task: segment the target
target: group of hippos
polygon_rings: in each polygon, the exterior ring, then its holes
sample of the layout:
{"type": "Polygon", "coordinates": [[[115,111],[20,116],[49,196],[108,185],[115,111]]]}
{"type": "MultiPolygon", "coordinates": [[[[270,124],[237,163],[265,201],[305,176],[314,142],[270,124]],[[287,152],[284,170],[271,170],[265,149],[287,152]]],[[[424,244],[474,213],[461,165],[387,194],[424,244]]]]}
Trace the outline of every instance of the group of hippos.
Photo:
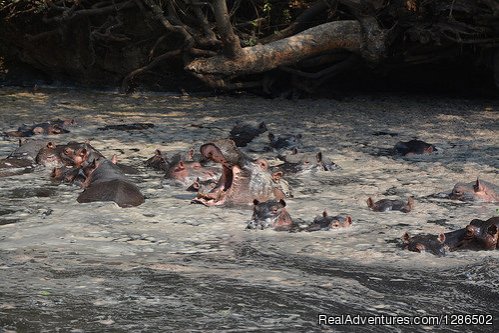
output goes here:
{"type": "MultiPolygon", "coordinates": [[[[325,211],[311,222],[291,218],[286,208],[286,198],[292,196],[289,185],[283,175],[335,170],[340,167],[318,151],[300,151],[301,135],[284,135],[276,137],[273,133],[268,133],[269,143],[265,150],[279,153],[277,165],[271,166],[266,159],[254,159],[240,149],[267,130],[265,123],[244,122],[235,124],[227,138],[202,144],[197,154],[192,148],[187,154],[177,154],[169,158],[159,150],[145,162],[145,166],[164,172],[167,179],[197,193],[192,202],[210,206],[253,206],[253,214],[247,225],[248,229],[260,229],[271,228],[277,231],[316,231],[351,226],[352,217],[344,214],[331,216],[325,211]]],[[[134,168],[118,163],[115,156],[109,160],[87,142],[71,142],[59,145],[47,140],[32,140],[24,142],[20,141],[20,146],[6,158],[0,160],[0,177],[15,174],[32,169],[36,165],[41,165],[52,169],[51,177],[56,181],[79,185],[84,189],[77,198],[77,202],[113,201],[121,207],[140,206],[145,200],[140,190],[126,175],[138,172],[134,168]]],[[[463,249],[490,250],[499,248],[499,216],[484,220],[475,219],[462,229],[436,235],[428,234],[410,235],[406,232],[402,238],[404,248],[415,252],[428,252],[439,256],[451,251],[463,249]]],[[[457,183],[451,192],[438,195],[454,200],[488,202],[494,203],[499,201],[499,187],[489,182],[478,179],[470,183],[457,183]]],[[[23,125],[16,130],[3,133],[7,137],[28,137],[36,135],[50,135],[68,133],[67,127],[75,124],[74,120],[56,120],[30,125],[23,125]]],[[[415,201],[412,196],[405,200],[382,199],[378,201],[368,198],[367,206],[374,211],[381,212],[396,210],[407,213],[413,209],[415,201]]],[[[419,139],[406,142],[398,142],[393,149],[393,154],[403,156],[434,153],[438,148],[419,139]]],[[[141,130],[155,127],[149,123],[134,123],[132,124],[110,125],[98,129],[103,130],[141,130]]]]}

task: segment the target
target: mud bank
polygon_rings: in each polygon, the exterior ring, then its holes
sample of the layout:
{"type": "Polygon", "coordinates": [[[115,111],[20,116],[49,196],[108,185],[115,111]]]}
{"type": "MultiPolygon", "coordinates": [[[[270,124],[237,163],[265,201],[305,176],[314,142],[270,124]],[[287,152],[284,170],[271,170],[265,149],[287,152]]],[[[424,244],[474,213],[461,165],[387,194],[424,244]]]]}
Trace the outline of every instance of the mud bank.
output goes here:
{"type": "MultiPolygon", "coordinates": [[[[0,131],[15,129],[22,123],[31,123],[58,118],[75,118],[78,124],[70,133],[50,138],[57,143],[88,140],[107,157],[117,154],[121,162],[138,167],[139,174],[131,176],[147,198],[144,205],[123,209],[112,203],[77,204],[76,198],[82,189],[50,182],[50,170],[38,167],[30,173],[0,179],[0,331],[36,332],[43,331],[85,332],[120,331],[147,332],[167,331],[190,332],[224,331],[229,332],[305,332],[322,331],[349,332],[424,332],[433,330],[441,332],[493,332],[493,326],[414,325],[410,326],[319,326],[318,315],[426,316],[452,314],[492,314],[495,328],[499,326],[499,252],[454,252],[443,258],[403,251],[398,244],[404,231],[436,233],[463,228],[472,218],[486,219],[497,214],[498,204],[471,204],[427,197],[434,193],[450,190],[456,182],[482,178],[499,184],[499,102],[491,100],[471,100],[399,95],[363,96],[341,100],[266,100],[250,97],[188,97],[151,94],[124,96],[108,92],[43,89],[35,93],[5,88],[0,91],[0,131]],[[250,209],[220,208],[189,204],[193,194],[164,182],[161,173],[144,168],[143,163],[158,148],[169,154],[226,136],[237,120],[264,120],[273,133],[302,133],[305,146],[319,148],[336,162],[342,169],[289,179],[295,196],[287,201],[290,215],[309,221],[326,209],[332,214],[345,213],[354,218],[351,228],[313,233],[278,233],[271,230],[244,230],[251,213],[250,209]],[[397,159],[385,153],[397,142],[418,138],[437,145],[437,155],[397,159]],[[366,198],[405,198],[411,194],[416,198],[416,208],[408,214],[399,212],[377,213],[367,209],[366,198]],[[152,122],[156,127],[138,131],[99,131],[100,126],[133,122],[152,122]]],[[[17,146],[17,139],[0,140],[0,157],[6,157],[17,146]]],[[[267,141],[263,134],[249,149],[267,141]]]]}

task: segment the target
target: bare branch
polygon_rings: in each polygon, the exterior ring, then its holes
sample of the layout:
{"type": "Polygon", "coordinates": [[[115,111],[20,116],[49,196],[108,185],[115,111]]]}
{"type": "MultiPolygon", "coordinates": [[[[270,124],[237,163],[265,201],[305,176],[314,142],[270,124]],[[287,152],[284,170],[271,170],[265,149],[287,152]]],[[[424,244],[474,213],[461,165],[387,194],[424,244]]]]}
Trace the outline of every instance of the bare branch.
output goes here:
{"type": "Polygon", "coordinates": [[[227,7],[225,0],[213,0],[213,9],[219,32],[220,33],[224,49],[227,57],[231,58],[235,58],[239,57],[242,53],[242,49],[240,44],[239,37],[234,33],[227,7]]]}

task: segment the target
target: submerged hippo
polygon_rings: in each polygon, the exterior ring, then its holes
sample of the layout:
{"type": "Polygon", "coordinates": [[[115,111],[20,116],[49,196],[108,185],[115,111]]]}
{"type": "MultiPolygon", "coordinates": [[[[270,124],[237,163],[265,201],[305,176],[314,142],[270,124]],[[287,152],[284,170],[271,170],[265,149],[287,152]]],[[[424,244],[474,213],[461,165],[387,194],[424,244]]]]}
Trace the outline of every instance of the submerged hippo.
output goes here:
{"type": "Polygon", "coordinates": [[[491,250],[499,248],[499,244],[498,240],[499,234],[499,217],[493,217],[485,221],[477,219],[472,220],[466,228],[466,235],[463,242],[462,248],[474,249],[487,250],[491,250]]]}
{"type": "Polygon", "coordinates": [[[408,198],[407,202],[400,200],[383,199],[376,202],[375,203],[370,196],[367,200],[367,204],[369,208],[370,208],[374,211],[381,212],[396,210],[406,213],[410,212],[414,207],[414,198],[412,197],[408,198]]]}
{"type": "Polygon", "coordinates": [[[293,149],[290,154],[282,155],[278,158],[285,162],[277,167],[287,173],[295,173],[323,171],[332,171],[341,168],[331,160],[323,155],[322,151],[314,152],[300,152],[296,149],[293,149]]]}
{"type": "Polygon", "coordinates": [[[402,237],[403,241],[403,245],[404,249],[415,252],[423,253],[426,252],[434,254],[434,255],[443,256],[445,255],[449,248],[445,243],[446,238],[445,234],[442,233],[438,235],[430,234],[419,234],[411,237],[407,232],[402,237]]]}
{"type": "Polygon", "coordinates": [[[48,135],[54,135],[66,133],[69,133],[69,130],[65,129],[66,126],[74,125],[75,123],[74,119],[68,120],[62,120],[58,119],[53,121],[48,121],[36,124],[30,125],[23,125],[19,127],[17,131],[10,131],[5,133],[6,136],[15,137],[29,137],[35,135],[39,135],[43,134],[48,135]]]}
{"type": "Polygon", "coordinates": [[[255,199],[261,202],[273,199],[281,199],[285,196],[280,190],[276,188],[266,160],[260,159],[254,160],[245,155],[238,149],[233,140],[225,139],[202,145],[200,149],[202,155],[206,158],[222,165],[222,174],[215,188],[207,193],[198,192],[198,196],[193,202],[201,203],[208,206],[217,205],[247,205],[252,204],[255,199]]]}
{"type": "Polygon", "coordinates": [[[237,147],[244,147],[255,138],[261,134],[267,131],[267,128],[264,122],[261,122],[257,124],[250,122],[239,122],[231,129],[229,139],[233,140],[237,147]]]}
{"type": "Polygon", "coordinates": [[[154,127],[154,124],[150,123],[132,123],[128,124],[107,125],[106,126],[97,128],[99,130],[142,130],[152,128],[154,127]]]}
{"type": "Polygon", "coordinates": [[[315,231],[324,230],[326,231],[335,228],[341,228],[348,227],[352,224],[352,220],[351,216],[347,215],[343,215],[329,216],[327,212],[328,211],[324,211],[322,215],[316,217],[310,225],[306,227],[305,231],[315,231]]]}
{"type": "Polygon", "coordinates": [[[144,202],[144,197],[137,186],[130,181],[112,161],[102,158],[93,160],[93,161],[83,168],[86,179],[83,184],[85,190],[78,196],[77,201],[80,203],[84,203],[100,201],[113,201],[121,207],[127,207],[138,206],[144,202]]]}
{"type": "Polygon", "coordinates": [[[46,146],[39,151],[36,157],[36,161],[39,165],[57,167],[66,166],[77,166],[75,167],[85,166],[88,162],[98,158],[103,158],[102,154],[99,152],[88,143],[81,143],[73,141],[63,145],[57,145],[49,141],[46,146]]]}
{"type": "Polygon", "coordinates": [[[499,202],[499,187],[493,183],[477,179],[475,182],[467,183],[457,183],[454,187],[452,191],[448,196],[451,199],[456,200],[467,201],[490,202],[499,202]]]}
{"type": "Polygon", "coordinates": [[[281,150],[282,149],[297,149],[301,147],[302,145],[302,135],[300,134],[290,134],[282,135],[277,137],[272,133],[268,133],[268,137],[270,141],[270,146],[275,149],[281,150]]]}
{"type": "Polygon", "coordinates": [[[291,230],[293,226],[293,222],[289,214],[286,209],[286,202],[282,199],[278,201],[273,199],[264,202],[260,202],[255,199],[254,201],[253,214],[251,219],[247,225],[247,229],[259,229],[272,228],[277,231],[287,231],[291,230]]]}
{"type": "Polygon", "coordinates": [[[499,234],[499,217],[493,217],[485,221],[477,219],[472,220],[469,225],[464,228],[449,232],[437,235],[427,234],[420,234],[411,237],[407,232],[403,235],[403,240],[404,248],[416,252],[427,252],[441,256],[450,251],[463,250],[491,250],[499,248],[499,244],[498,240],[499,234]]]}
{"type": "Polygon", "coordinates": [[[169,161],[166,154],[164,154],[158,149],[156,149],[154,155],[145,162],[145,165],[159,171],[167,171],[169,166],[169,161]]]}
{"type": "Polygon", "coordinates": [[[0,159],[0,177],[10,176],[25,173],[31,171],[36,163],[35,159],[38,151],[48,144],[46,141],[41,141],[33,140],[25,142],[19,141],[19,147],[5,158],[0,159]]]}
{"type": "Polygon", "coordinates": [[[420,140],[411,140],[407,142],[401,141],[396,144],[394,148],[395,153],[402,156],[408,156],[418,154],[431,154],[438,149],[433,145],[420,140]]]}
{"type": "Polygon", "coordinates": [[[180,154],[175,154],[172,158],[166,171],[165,178],[171,180],[176,184],[185,185],[195,189],[195,182],[199,185],[216,182],[220,176],[220,168],[217,167],[203,166],[201,162],[190,160],[191,156],[192,155],[184,156],[180,154]]]}

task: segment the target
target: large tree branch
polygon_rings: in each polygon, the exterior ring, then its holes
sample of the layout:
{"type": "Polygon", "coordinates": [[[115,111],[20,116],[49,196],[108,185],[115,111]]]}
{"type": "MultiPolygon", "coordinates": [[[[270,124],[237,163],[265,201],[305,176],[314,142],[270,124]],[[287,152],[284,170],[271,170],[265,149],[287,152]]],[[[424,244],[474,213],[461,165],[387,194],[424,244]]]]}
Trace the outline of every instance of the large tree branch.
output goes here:
{"type": "Polygon", "coordinates": [[[299,61],[331,50],[342,49],[360,53],[364,43],[361,23],[357,21],[334,21],[317,26],[290,37],[264,45],[258,45],[251,47],[243,48],[240,57],[233,59],[220,55],[211,58],[197,59],[187,65],[186,69],[212,86],[224,88],[226,84],[222,78],[232,77],[249,74],[265,72],[278,67],[293,64],[299,61]]]}
{"type": "Polygon", "coordinates": [[[234,33],[227,7],[225,0],[213,0],[213,10],[218,29],[223,43],[223,47],[227,57],[232,58],[236,58],[242,55],[242,49],[240,45],[240,41],[238,36],[234,33]]]}

